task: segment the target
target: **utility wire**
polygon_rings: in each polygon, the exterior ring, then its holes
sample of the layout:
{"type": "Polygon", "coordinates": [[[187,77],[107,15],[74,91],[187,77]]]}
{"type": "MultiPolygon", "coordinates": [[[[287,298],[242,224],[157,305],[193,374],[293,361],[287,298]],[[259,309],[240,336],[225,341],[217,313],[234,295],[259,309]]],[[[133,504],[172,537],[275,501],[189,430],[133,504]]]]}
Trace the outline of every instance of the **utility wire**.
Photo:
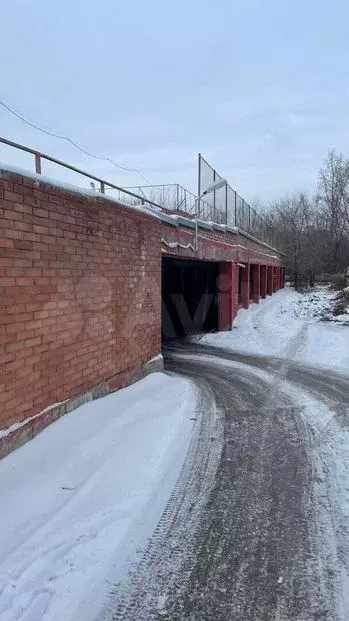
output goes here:
{"type": "Polygon", "coordinates": [[[117,168],[127,172],[137,173],[147,184],[151,185],[151,182],[137,169],[128,168],[119,164],[108,157],[98,156],[89,152],[68,137],[59,134],[49,129],[44,129],[37,124],[26,119],[23,115],[16,111],[6,103],[0,99],[0,105],[9,112],[16,117],[31,127],[41,132],[58,139],[64,140],[68,142],[73,146],[86,155],[95,159],[109,162],[117,168]]]}

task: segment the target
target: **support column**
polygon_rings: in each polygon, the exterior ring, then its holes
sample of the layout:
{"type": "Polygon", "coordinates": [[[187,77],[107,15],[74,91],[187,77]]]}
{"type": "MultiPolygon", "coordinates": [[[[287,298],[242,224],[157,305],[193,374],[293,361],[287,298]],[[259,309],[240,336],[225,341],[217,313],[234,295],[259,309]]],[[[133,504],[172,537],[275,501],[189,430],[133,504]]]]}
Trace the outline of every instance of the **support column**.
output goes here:
{"type": "Polygon", "coordinates": [[[236,317],[238,312],[239,300],[239,266],[233,262],[232,265],[232,323],[236,317]]]}
{"type": "Polygon", "coordinates": [[[249,286],[249,301],[250,305],[253,301],[254,299],[254,265],[250,263],[249,278],[250,279],[249,286]]]}
{"type": "Polygon", "coordinates": [[[273,266],[267,266],[267,295],[272,295],[273,291],[272,283],[273,281],[273,266]]]}
{"type": "Polygon", "coordinates": [[[283,267],[282,270],[282,288],[286,287],[285,286],[285,267],[283,267]]]}
{"type": "Polygon", "coordinates": [[[242,304],[244,309],[248,309],[249,307],[250,285],[250,263],[245,263],[245,267],[242,270],[242,304]]]}
{"type": "Polygon", "coordinates": [[[280,265],[278,268],[278,290],[282,289],[281,288],[281,273],[282,269],[280,265]]]}
{"type": "Polygon", "coordinates": [[[219,330],[231,330],[233,322],[238,313],[238,298],[239,276],[239,266],[233,262],[221,262],[219,266],[218,289],[219,313],[219,330]]]}
{"type": "Polygon", "coordinates": [[[232,302],[232,262],[219,262],[218,293],[219,323],[219,330],[230,330],[232,327],[232,319],[233,315],[232,302]]]}
{"type": "Polygon", "coordinates": [[[261,299],[265,299],[267,295],[267,266],[261,264],[260,269],[260,287],[261,299]]]}
{"type": "Polygon", "coordinates": [[[274,294],[277,290],[277,267],[275,266],[273,266],[272,271],[272,291],[274,294]]]}
{"type": "Polygon", "coordinates": [[[261,265],[257,264],[253,266],[253,301],[258,304],[259,303],[261,294],[260,289],[260,266],[261,265]]]}

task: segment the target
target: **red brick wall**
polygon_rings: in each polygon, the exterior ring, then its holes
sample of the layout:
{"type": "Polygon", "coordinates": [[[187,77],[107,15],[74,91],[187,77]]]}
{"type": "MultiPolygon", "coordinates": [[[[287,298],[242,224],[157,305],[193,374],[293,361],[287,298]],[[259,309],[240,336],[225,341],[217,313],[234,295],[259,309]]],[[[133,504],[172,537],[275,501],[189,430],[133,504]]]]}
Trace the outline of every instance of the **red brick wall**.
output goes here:
{"type": "Polygon", "coordinates": [[[53,403],[81,394],[112,376],[147,361],[159,353],[161,348],[161,312],[160,293],[161,273],[160,224],[154,219],[101,198],[85,197],[26,177],[0,170],[0,399],[0,429],[30,417],[53,403]]]}

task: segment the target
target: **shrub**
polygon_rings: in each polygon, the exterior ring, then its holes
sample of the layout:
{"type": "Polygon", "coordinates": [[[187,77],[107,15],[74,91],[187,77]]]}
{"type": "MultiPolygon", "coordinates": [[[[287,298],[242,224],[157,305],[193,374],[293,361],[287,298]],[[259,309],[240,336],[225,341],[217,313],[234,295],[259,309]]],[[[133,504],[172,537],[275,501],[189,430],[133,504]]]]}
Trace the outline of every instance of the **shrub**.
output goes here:
{"type": "Polygon", "coordinates": [[[336,274],[329,277],[330,284],[330,288],[334,291],[342,291],[345,286],[345,279],[343,274],[336,274]]]}

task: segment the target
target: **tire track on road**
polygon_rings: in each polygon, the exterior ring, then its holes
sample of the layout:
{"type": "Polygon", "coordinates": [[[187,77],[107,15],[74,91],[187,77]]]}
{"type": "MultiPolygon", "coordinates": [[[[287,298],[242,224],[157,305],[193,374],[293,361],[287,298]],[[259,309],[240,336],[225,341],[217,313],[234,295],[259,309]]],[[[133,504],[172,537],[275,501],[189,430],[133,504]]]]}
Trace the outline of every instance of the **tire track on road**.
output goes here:
{"type": "MultiPolygon", "coordinates": [[[[166,511],[133,582],[112,617],[118,621],[309,621],[316,620],[345,621],[342,592],[346,574],[342,548],[348,545],[349,533],[330,512],[336,501],[328,482],[328,458],[321,448],[327,437],[325,431],[307,417],[307,408],[297,396],[306,391],[314,400],[342,410],[339,419],[344,427],[348,424],[343,413],[348,402],[347,382],[343,376],[279,358],[243,354],[216,347],[186,342],[168,348],[165,353],[166,370],[188,376],[196,385],[201,395],[201,422],[198,426],[196,441],[202,446],[198,452],[189,452],[187,463],[166,511]],[[213,409],[220,413],[221,447],[217,452],[217,429],[211,441],[212,427],[203,425],[205,418],[212,421],[213,409]],[[208,471],[211,477],[201,496],[195,485],[195,478],[204,479],[208,471]],[[211,455],[213,467],[208,469],[201,450],[211,455]],[[333,517],[333,526],[327,540],[325,531],[333,517]]],[[[334,417],[328,427],[335,430],[338,422],[334,417]]],[[[290,347],[297,348],[298,337],[290,347]]]]}

